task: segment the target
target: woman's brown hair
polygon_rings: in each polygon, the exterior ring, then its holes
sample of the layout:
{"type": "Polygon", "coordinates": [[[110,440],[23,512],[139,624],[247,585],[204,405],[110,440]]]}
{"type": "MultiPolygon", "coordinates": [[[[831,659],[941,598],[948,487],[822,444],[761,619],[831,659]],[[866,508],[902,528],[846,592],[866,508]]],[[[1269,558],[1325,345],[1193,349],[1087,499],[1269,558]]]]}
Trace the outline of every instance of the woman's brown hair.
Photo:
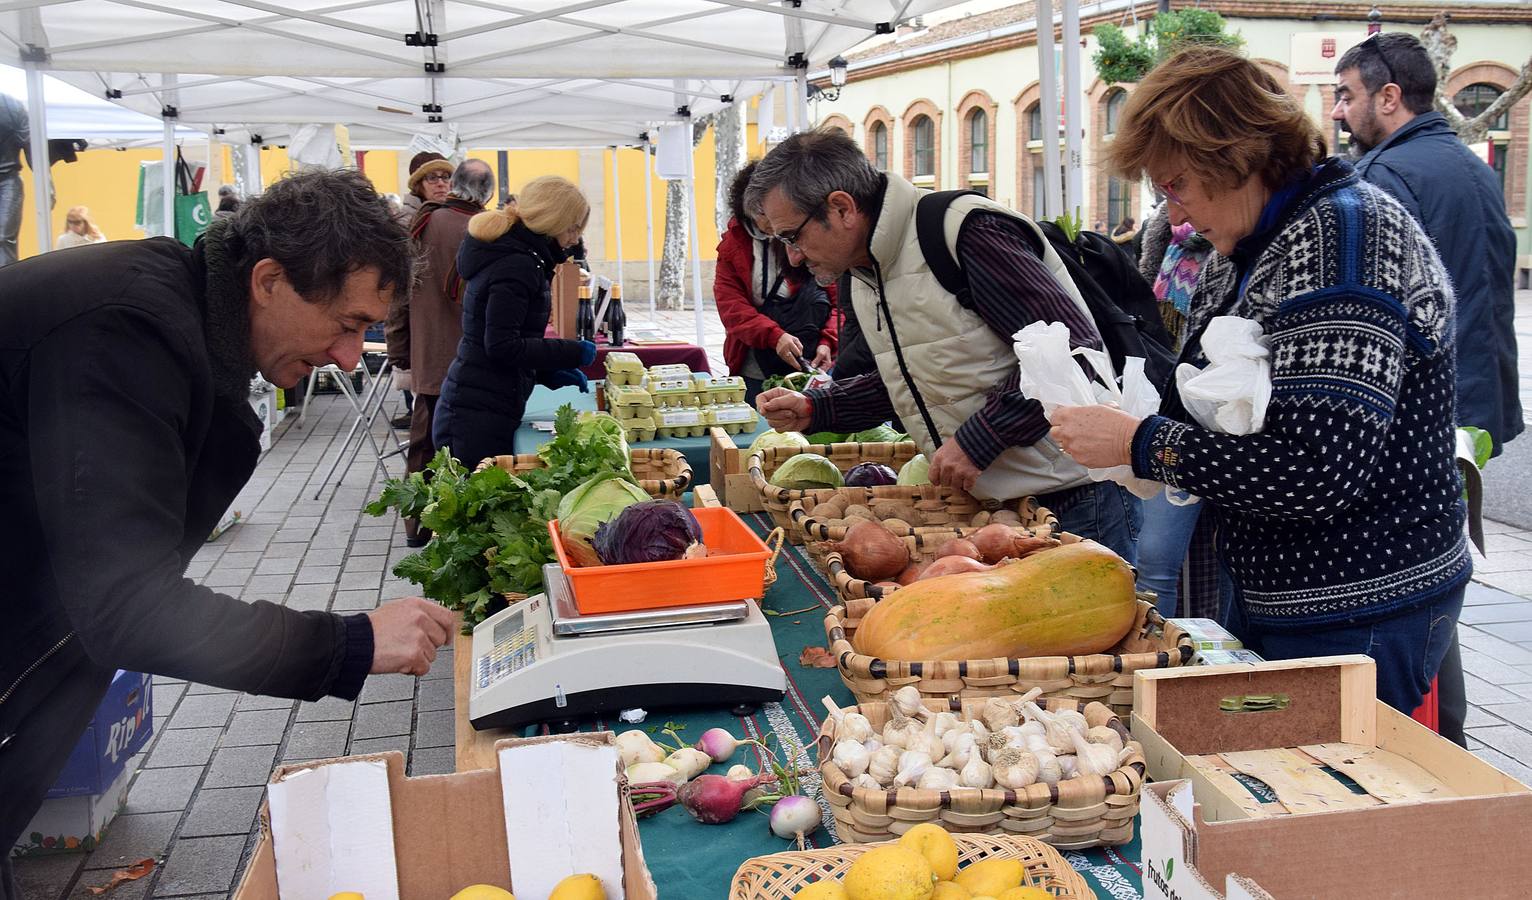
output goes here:
{"type": "Polygon", "coordinates": [[[1241,55],[1223,48],[1194,46],[1179,51],[1150,72],[1130,95],[1107,156],[1108,165],[1121,175],[1133,180],[1184,158],[1190,171],[1207,187],[1228,191],[1259,176],[1267,187],[1276,189],[1297,173],[1308,171],[1326,155],[1326,142],[1319,129],[1296,101],[1266,70],[1241,55]]]}

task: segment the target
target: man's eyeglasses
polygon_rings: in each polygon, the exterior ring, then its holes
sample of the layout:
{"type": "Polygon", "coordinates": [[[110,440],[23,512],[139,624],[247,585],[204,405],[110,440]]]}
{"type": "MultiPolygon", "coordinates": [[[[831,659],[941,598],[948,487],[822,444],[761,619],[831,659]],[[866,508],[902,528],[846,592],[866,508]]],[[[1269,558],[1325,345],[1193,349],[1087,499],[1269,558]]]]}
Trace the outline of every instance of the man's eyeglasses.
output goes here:
{"type": "Polygon", "coordinates": [[[776,233],[773,237],[789,248],[795,250],[801,250],[799,243],[801,232],[816,216],[816,212],[810,212],[798,226],[790,230],[776,233]]]}

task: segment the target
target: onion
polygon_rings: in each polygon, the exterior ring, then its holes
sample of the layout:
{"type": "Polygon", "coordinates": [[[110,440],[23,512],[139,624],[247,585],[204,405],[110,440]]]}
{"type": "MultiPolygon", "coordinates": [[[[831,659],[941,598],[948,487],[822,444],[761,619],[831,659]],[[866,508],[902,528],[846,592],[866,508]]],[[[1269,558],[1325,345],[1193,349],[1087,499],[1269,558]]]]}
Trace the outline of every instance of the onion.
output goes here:
{"type": "Polygon", "coordinates": [[[821,822],[821,811],[815,802],[802,795],[792,795],[784,797],[773,805],[769,818],[770,829],[778,838],[801,840],[807,835],[817,830],[821,822]]]}
{"type": "Polygon", "coordinates": [[[944,575],[983,572],[990,571],[995,567],[965,556],[949,556],[936,560],[921,573],[919,581],[944,575]]]}
{"type": "Polygon", "coordinates": [[[944,542],[936,551],[936,557],[939,559],[951,556],[961,556],[977,560],[981,558],[981,554],[973,542],[962,538],[953,538],[944,542]]]}
{"type": "Polygon", "coordinates": [[[1019,559],[1040,551],[1060,545],[1058,541],[1050,537],[1038,537],[1003,523],[992,523],[976,531],[970,539],[985,562],[996,563],[1006,558],[1019,559]]]}
{"type": "Polygon", "coordinates": [[[920,579],[925,567],[917,563],[913,563],[900,572],[895,581],[902,586],[910,584],[920,579]]]}
{"type": "Polygon", "coordinates": [[[874,582],[894,577],[904,570],[910,563],[909,552],[903,540],[891,533],[875,522],[858,521],[848,529],[845,539],[831,545],[845,560],[847,570],[855,577],[874,582]]]}

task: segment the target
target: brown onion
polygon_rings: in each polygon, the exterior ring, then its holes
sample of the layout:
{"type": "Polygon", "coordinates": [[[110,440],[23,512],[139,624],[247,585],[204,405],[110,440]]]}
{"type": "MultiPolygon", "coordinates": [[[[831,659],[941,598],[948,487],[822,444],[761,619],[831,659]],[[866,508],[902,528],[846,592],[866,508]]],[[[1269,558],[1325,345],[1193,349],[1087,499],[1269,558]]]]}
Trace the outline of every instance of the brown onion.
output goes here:
{"type": "Polygon", "coordinates": [[[891,578],[903,571],[910,562],[909,552],[902,538],[894,535],[877,523],[869,521],[858,521],[848,529],[845,539],[832,545],[843,557],[848,572],[855,577],[874,582],[891,578]]]}
{"type": "Polygon", "coordinates": [[[919,580],[923,580],[946,575],[988,571],[996,567],[971,558],[962,556],[948,556],[937,560],[925,569],[921,574],[919,580]]]}
{"type": "Polygon", "coordinates": [[[912,563],[907,567],[897,576],[896,580],[899,585],[907,585],[912,583],[920,578],[923,571],[924,567],[916,563],[912,563]]]}
{"type": "Polygon", "coordinates": [[[938,559],[950,556],[960,556],[978,560],[982,557],[974,542],[962,538],[951,538],[944,542],[935,552],[938,559]]]}

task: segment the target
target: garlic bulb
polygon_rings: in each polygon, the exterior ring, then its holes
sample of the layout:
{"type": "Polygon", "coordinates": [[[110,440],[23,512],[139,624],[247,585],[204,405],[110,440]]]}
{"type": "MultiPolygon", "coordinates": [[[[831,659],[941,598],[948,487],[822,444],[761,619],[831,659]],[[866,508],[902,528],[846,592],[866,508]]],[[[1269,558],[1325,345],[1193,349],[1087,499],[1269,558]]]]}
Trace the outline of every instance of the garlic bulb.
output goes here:
{"type": "Polygon", "coordinates": [[[860,742],[849,739],[842,739],[835,744],[832,753],[832,762],[851,779],[867,772],[872,756],[860,742]]]}
{"type": "Polygon", "coordinates": [[[899,748],[891,745],[886,745],[871,756],[867,772],[882,786],[890,783],[897,773],[901,752],[899,748]]]}
{"type": "Polygon", "coordinates": [[[1059,721],[1055,714],[1047,712],[1041,709],[1034,703],[1029,701],[1023,705],[1030,718],[1041,723],[1044,729],[1044,735],[1048,744],[1057,752],[1072,752],[1073,744],[1072,735],[1076,733],[1073,728],[1059,721]]]}
{"type": "Polygon", "coordinates": [[[916,787],[921,788],[939,790],[949,790],[959,786],[960,782],[959,773],[949,768],[933,766],[923,772],[916,783],[916,787]]]}
{"type": "Polygon", "coordinates": [[[870,774],[864,773],[851,780],[851,783],[854,788],[864,788],[881,791],[884,787],[874,778],[870,774]]]}
{"type": "Polygon", "coordinates": [[[961,724],[956,715],[950,712],[942,712],[934,715],[932,719],[928,722],[928,726],[934,734],[940,737],[951,731],[961,729],[961,724]]]}
{"type": "Polygon", "coordinates": [[[870,721],[863,715],[859,713],[847,713],[840,722],[837,733],[839,737],[851,739],[860,742],[864,742],[873,737],[874,731],[870,721]]]}
{"type": "Polygon", "coordinates": [[[977,743],[981,746],[987,743],[990,734],[990,730],[982,721],[974,720],[967,723],[969,730],[975,737],[977,743]]]}
{"type": "Polygon", "coordinates": [[[929,754],[933,760],[938,760],[944,757],[947,752],[945,744],[942,738],[930,732],[924,732],[918,737],[912,736],[907,749],[914,750],[921,750],[929,754]]]}
{"type": "Polygon", "coordinates": [[[1053,748],[1046,739],[1033,734],[1026,735],[1027,750],[1036,758],[1038,766],[1037,780],[1052,785],[1062,780],[1063,774],[1061,765],[1053,748]]]}
{"type": "Polygon", "coordinates": [[[989,763],[985,762],[978,753],[974,753],[961,769],[959,773],[961,785],[974,788],[988,788],[994,785],[993,770],[989,763]]]}
{"type": "Polygon", "coordinates": [[[991,697],[986,700],[981,714],[983,722],[992,730],[997,731],[1007,726],[1016,725],[1020,720],[1019,714],[1012,700],[1002,697],[991,697]]]}
{"type": "Polygon", "coordinates": [[[1079,732],[1083,735],[1088,731],[1090,727],[1084,715],[1076,710],[1061,710],[1053,714],[1056,721],[1079,732]]]}
{"type": "Polygon", "coordinates": [[[922,751],[913,751],[906,751],[900,755],[897,772],[892,780],[894,785],[906,785],[919,778],[933,764],[930,755],[922,751]]]}
{"type": "Polygon", "coordinates": [[[984,746],[985,752],[985,757],[992,762],[997,754],[1011,745],[1006,733],[1002,731],[998,731],[990,734],[989,739],[984,746]]]}
{"type": "Polygon", "coordinates": [[[876,752],[884,746],[883,742],[875,736],[867,739],[862,742],[862,746],[871,754],[876,752]]]}
{"type": "Polygon", "coordinates": [[[1076,756],[1072,754],[1056,756],[1058,761],[1063,778],[1067,779],[1075,777],[1078,773],[1078,768],[1076,756]]]}
{"type": "Polygon", "coordinates": [[[976,747],[976,740],[972,734],[964,733],[956,740],[955,748],[937,763],[942,766],[954,769],[960,769],[967,764],[970,758],[977,756],[976,747]]]}
{"type": "Polygon", "coordinates": [[[919,724],[902,715],[895,715],[884,727],[882,733],[882,740],[884,744],[902,748],[906,746],[911,732],[917,733],[921,731],[919,724]]]}
{"type": "Polygon", "coordinates": [[[992,762],[992,777],[998,787],[1014,790],[1024,788],[1038,780],[1039,762],[1035,756],[1027,751],[1014,748],[1006,748],[997,753],[992,762]]]}
{"type": "Polygon", "coordinates": [[[1109,775],[1117,769],[1118,752],[1106,745],[1089,743],[1081,732],[1071,730],[1077,758],[1077,765],[1080,775],[1084,777],[1109,775]]]}
{"type": "Polygon", "coordinates": [[[945,732],[942,736],[942,740],[944,748],[944,754],[950,754],[956,746],[959,739],[965,736],[973,737],[972,732],[960,728],[945,732]]]}
{"type": "Polygon", "coordinates": [[[1117,752],[1122,752],[1124,745],[1121,736],[1113,729],[1107,726],[1096,726],[1087,730],[1085,736],[1087,741],[1111,747],[1117,752]]]}
{"type": "Polygon", "coordinates": [[[1045,737],[1046,730],[1042,723],[1037,721],[1027,721],[1018,726],[1016,730],[1018,734],[1024,736],[1030,734],[1034,734],[1039,737],[1045,737]]]}
{"type": "Polygon", "coordinates": [[[910,684],[894,692],[892,699],[895,707],[903,716],[918,718],[923,720],[930,718],[932,714],[924,706],[922,702],[922,696],[917,688],[910,684]]]}

